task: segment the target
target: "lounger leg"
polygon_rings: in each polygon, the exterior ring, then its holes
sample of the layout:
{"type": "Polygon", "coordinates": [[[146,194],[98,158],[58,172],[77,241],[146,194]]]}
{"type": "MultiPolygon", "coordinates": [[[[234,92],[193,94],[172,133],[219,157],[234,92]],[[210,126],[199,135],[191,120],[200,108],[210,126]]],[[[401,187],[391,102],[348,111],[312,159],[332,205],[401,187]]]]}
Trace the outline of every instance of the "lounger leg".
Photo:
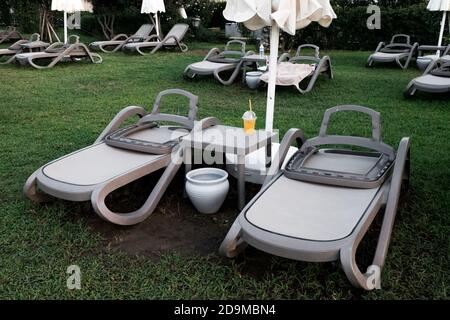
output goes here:
{"type": "Polygon", "coordinates": [[[37,188],[36,178],[37,174],[38,171],[36,171],[28,178],[25,184],[23,190],[23,196],[35,202],[41,203],[51,201],[52,197],[44,193],[40,192],[37,188]]]}
{"type": "Polygon", "coordinates": [[[374,258],[371,266],[368,267],[366,273],[362,274],[357,266],[355,257],[357,248],[363,234],[365,234],[365,230],[362,230],[361,235],[353,244],[346,248],[341,250],[340,257],[343,268],[348,278],[353,285],[366,289],[366,290],[381,289],[381,272],[386,258],[387,252],[389,246],[395,218],[397,211],[401,188],[403,182],[409,179],[409,164],[410,142],[409,138],[403,138],[400,143],[399,147],[389,190],[385,212],[374,258]]]}
{"type": "Polygon", "coordinates": [[[185,174],[183,190],[183,197],[186,198],[188,197],[186,190],[186,181],[187,181],[186,177],[187,173],[191,171],[192,169],[192,149],[187,147],[185,147],[183,151],[184,162],[185,166],[185,174]]]}
{"type": "MultiPolygon", "coordinates": [[[[151,192],[148,198],[142,207],[135,211],[130,213],[119,213],[113,212],[106,206],[105,201],[107,195],[132,181],[136,180],[144,175],[155,171],[150,169],[143,172],[135,172],[126,174],[118,177],[96,188],[92,194],[91,199],[92,206],[98,215],[104,219],[115,224],[122,225],[133,225],[142,222],[151,215],[156,207],[173,178],[182,164],[182,148],[181,148],[172,154],[169,163],[164,172],[151,192]]],[[[154,163],[151,166],[158,167],[164,167],[163,165],[154,163]]]]}
{"type": "Polygon", "coordinates": [[[235,257],[246,248],[247,244],[241,237],[241,228],[237,218],[237,220],[233,224],[219,248],[219,254],[228,258],[233,258],[235,257]]]}
{"type": "Polygon", "coordinates": [[[238,173],[237,171],[238,197],[238,206],[239,210],[242,210],[245,206],[245,156],[241,155],[237,155],[237,165],[238,173]]]}

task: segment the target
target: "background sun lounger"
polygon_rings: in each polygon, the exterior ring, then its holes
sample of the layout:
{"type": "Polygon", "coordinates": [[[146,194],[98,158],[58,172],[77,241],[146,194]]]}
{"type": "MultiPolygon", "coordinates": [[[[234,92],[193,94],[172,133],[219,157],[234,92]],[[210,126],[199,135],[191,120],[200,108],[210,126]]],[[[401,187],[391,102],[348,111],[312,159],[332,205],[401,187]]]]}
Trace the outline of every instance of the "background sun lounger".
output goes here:
{"type": "Polygon", "coordinates": [[[4,30],[4,31],[0,33],[0,44],[4,42],[22,40],[23,38],[23,36],[17,31],[15,27],[9,26],[4,30]]]}
{"type": "Polygon", "coordinates": [[[5,64],[13,62],[15,59],[15,55],[21,53],[25,50],[30,51],[34,51],[36,47],[40,50],[46,48],[51,44],[40,41],[40,34],[36,33],[30,36],[29,40],[20,40],[16,42],[7,49],[0,49],[0,58],[6,58],[6,60],[0,63],[1,64],[5,64]]]}
{"type": "Polygon", "coordinates": [[[15,57],[16,61],[25,66],[29,65],[37,69],[42,69],[51,68],[61,61],[76,61],[80,59],[85,59],[95,64],[102,63],[102,57],[95,53],[90,52],[88,48],[85,44],[79,42],[79,37],[74,35],[69,37],[69,41],[66,45],[60,42],[54,43],[48,47],[45,51],[41,52],[23,53],[17,54],[15,57]],[[51,61],[46,64],[39,65],[35,62],[42,61],[46,62],[51,61]]]}
{"type": "MultiPolygon", "coordinates": [[[[287,85],[289,86],[294,85],[301,94],[310,92],[313,88],[320,74],[327,74],[331,80],[333,76],[331,61],[328,56],[320,57],[320,50],[318,46],[309,44],[299,46],[294,57],[290,58],[289,54],[283,54],[279,59],[280,67],[277,76],[277,85],[287,85]],[[305,79],[310,79],[305,89],[300,88],[300,84],[305,79]],[[302,53],[306,49],[312,49],[315,53],[311,55],[302,53]],[[281,73],[285,70],[284,74],[281,73]]],[[[261,76],[261,80],[268,82],[268,73],[266,73],[261,76]]]]}
{"type": "Polygon", "coordinates": [[[211,49],[202,61],[188,65],[183,74],[186,77],[191,79],[199,75],[213,75],[222,85],[229,85],[233,83],[241,70],[242,66],[242,57],[253,52],[246,53],[246,46],[245,42],[237,40],[232,40],[227,43],[224,50],[216,48],[211,49]],[[222,72],[228,72],[226,71],[232,72],[228,80],[224,80],[221,75],[222,72]],[[232,50],[233,45],[239,45],[239,50],[232,50]]]}
{"type": "Polygon", "coordinates": [[[160,42],[156,34],[150,37],[149,37],[148,41],[144,42],[134,43],[129,43],[123,46],[122,50],[126,52],[137,52],[142,55],[152,54],[162,48],[172,49],[175,48],[179,48],[182,53],[188,51],[188,47],[182,41],[188,31],[189,25],[185,24],[175,24],[163,39],[160,42]],[[145,52],[146,49],[151,51],[148,53],[145,52]],[[158,41],[149,41],[155,39],[158,41]]]}
{"type": "Polygon", "coordinates": [[[432,93],[443,93],[450,92],[450,60],[444,60],[447,56],[443,56],[444,59],[442,59],[432,62],[425,71],[423,75],[416,78],[411,81],[408,85],[403,95],[407,98],[414,96],[417,91],[420,91],[432,93]],[[448,72],[439,72],[439,68],[445,68],[448,72]]]}
{"type": "Polygon", "coordinates": [[[384,42],[380,42],[375,52],[368,59],[366,66],[371,67],[375,62],[380,63],[389,63],[394,62],[403,69],[407,69],[413,57],[417,52],[418,46],[418,42],[411,45],[410,40],[410,36],[403,34],[398,34],[393,36],[389,44],[386,45],[384,42]],[[400,43],[399,39],[404,39],[404,41],[400,43]]]}
{"type": "Polygon", "coordinates": [[[402,138],[397,152],[381,141],[379,113],[367,108],[356,106],[337,106],[326,111],[319,136],[305,141],[302,132],[297,129],[291,129],[284,137],[279,150],[278,160],[274,161],[262,189],[238,216],[220,247],[220,254],[233,258],[249,244],[261,250],[281,257],[310,262],[323,262],[339,260],[348,278],[353,285],[368,290],[380,288],[380,276],[385,260],[390,240],[402,185],[406,186],[409,179],[409,138],[402,138]],[[337,111],[356,111],[368,114],[372,117],[372,138],[326,135],[330,116],[337,111]],[[367,232],[379,211],[384,208],[384,216],[374,258],[366,273],[361,272],[356,262],[356,252],[360,242],[367,232]],[[299,140],[305,143],[285,167],[292,168],[291,160],[297,161],[296,155],[302,156],[301,152],[307,152],[301,163],[308,162],[298,174],[308,175],[308,179],[294,179],[288,176],[288,171],[280,169],[291,144],[299,140]],[[309,150],[314,151],[320,145],[351,145],[376,150],[376,153],[323,149],[308,155],[309,150]],[[383,162],[378,159],[389,159],[390,163],[377,169],[377,183],[369,182],[367,173],[383,162]]]}
{"type": "MultiPolygon", "coordinates": [[[[218,122],[212,118],[207,119],[203,122],[195,123],[198,97],[188,92],[176,88],[159,93],[151,113],[147,113],[144,108],[135,106],[128,107],[119,112],[116,116],[100,135],[93,145],[64,156],[43,166],[30,176],[24,187],[24,193],[26,197],[36,202],[47,201],[54,197],[72,201],[90,201],[96,213],[104,219],[115,224],[124,225],[131,225],[141,222],[151,215],[182,163],[182,149],[178,145],[179,139],[193,130],[200,130],[205,126],[213,125],[218,122]],[[104,202],[107,195],[123,186],[160,169],[164,171],[143,206],[134,212],[126,213],[117,213],[110,210],[104,202]],[[116,132],[122,124],[134,116],[139,116],[138,126],[144,126],[143,130],[133,132],[119,141],[134,139],[135,143],[128,148],[121,148],[109,145],[107,141],[112,133],[116,132]],[[181,95],[189,99],[188,116],[183,116],[160,113],[162,99],[169,95],[181,95]],[[136,151],[137,146],[142,146],[146,143],[164,145],[164,151],[167,143],[173,143],[171,148],[160,154],[154,154],[136,151]],[[176,123],[178,126],[152,126],[158,122],[176,123]],[[146,125],[151,125],[147,130],[146,125]]],[[[134,129],[136,125],[128,128],[134,129]]]]}
{"type": "Polygon", "coordinates": [[[120,34],[116,36],[110,40],[104,41],[98,41],[90,43],[89,46],[90,49],[96,51],[101,51],[107,53],[115,52],[121,49],[125,44],[131,43],[149,41],[150,35],[154,28],[154,24],[143,24],[138,30],[135,34],[131,36],[127,36],[126,34],[120,34]]]}

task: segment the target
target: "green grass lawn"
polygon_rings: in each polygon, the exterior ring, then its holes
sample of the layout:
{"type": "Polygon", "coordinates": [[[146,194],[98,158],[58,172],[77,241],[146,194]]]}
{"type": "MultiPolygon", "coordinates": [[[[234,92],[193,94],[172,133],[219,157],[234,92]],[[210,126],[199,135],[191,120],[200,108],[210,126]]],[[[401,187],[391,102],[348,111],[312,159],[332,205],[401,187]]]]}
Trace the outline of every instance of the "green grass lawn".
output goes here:
{"type": "MultiPolygon", "coordinates": [[[[163,52],[147,57],[120,54],[104,55],[103,65],[65,64],[43,71],[0,65],[0,299],[27,298],[168,298],[353,299],[395,299],[432,298],[449,299],[450,159],[449,145],[450,101],[448,95],[434,96],[420,94],[412,100],[405,100],[401,94],[409,80],[421,73],[414,68],[404,71],[394,67],[366,69],[364,65],[369,52],[330,51],[335,73],[335,80],[320,79],[312,93],[302,96],[293,88],[278,88],[276,101],[275,126],[282,134],[292,127],[302,128],[308,137],[317,135],[323,114],[327,108],[341,104],[356,104],[368,106],[382,113],[384,142],[396,146],[403,136],[412,137],[412,184],[405,204],[399,210],[390,248],[382,279],[383,291],[363,292],[352,287],[337,264],[311,264],[264,255],[262,259],[242,258],[236,261],[224,260],[215,253],[189,256],[177,251],[163,253],[156,258],[145,255],[135,255],[110,248],[90,221],[98,218],[88,204],[58,201],[43,205],[34,204],[21,198],[21,189],[28,176],[41,165],[60,156],[90,144],[119,110],[126,105],[142,105],[150,108],[158,92],[170,88],[182,88],[199,96],[199,117],[216,116],[225,124],[239,126],[249,98],[253,99],[259,127],[264,127],[265,91],[251,91],[238,81],[234,85],[225,87],[210,78],[189,81],[183,79],[182,72],[187,64],[199,60],[212,45],[193,43],[189,53],[163,52]],[[82,289],[71,291],[66,288],[66,268],[72,264],[80,265],[82,272],[82,289]],[[256,274],[247,270],[265,270],[256,274]]],[[[332,131],[348,134],[368,134],[368,119],[345,115],[336,117],[332,131]]],[[[174,100],[166,104],[166,111],[185,112],[174,100]]],[[[363,246],[360,254],[362,261],[370,262],[370,246],[363,246]]],[[[170,202],[165,199],[159,209],[159,215],[170,202]]],[[[113,233],[124,228],[109,226],[113,233]]],[[[151,224],[152,216],[145,223],[151,224]]]]}

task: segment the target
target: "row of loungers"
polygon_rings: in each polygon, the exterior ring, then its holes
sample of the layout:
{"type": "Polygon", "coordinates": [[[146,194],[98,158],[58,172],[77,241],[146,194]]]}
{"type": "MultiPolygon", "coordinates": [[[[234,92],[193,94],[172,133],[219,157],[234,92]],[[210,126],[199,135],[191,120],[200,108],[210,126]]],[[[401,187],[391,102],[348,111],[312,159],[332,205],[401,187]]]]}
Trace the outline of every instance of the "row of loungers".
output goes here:
{"type": "MultiPolygon", "coordinates": [[[[279,69],[283,68],[283,80],[278,75],[277,80],[277,85],[292,85],[296,87],[301,94],[306,93],[312,90],[319,75],[326,73],[331,80],[333,76],[331,61],[328,56],[321,57],[319,47],[310,44],[306,44],[298,47],[295,55],[291,57],[287,52],[279,57],[279,69]],[[309,66],[309,69],[305,71],[294,66],[300,64],[309,66]],[[300,85],[304,79],[310,79],[303,90],[300,85]],[[313,51],[313,55],[304,54],[304,49],[309,49],[313,51]]],[[[231,85],[245,66],[245,58],[256,54],[252,51],[246,51],[246,43],[238,40],[233,40],[228,42],[223,50],[216,48],[211,49],[202,61],[193,63],[187,66],[183,74],[186,78],[192,79],[198,76],[204,76],[213,75],[215,79],[224,85],[231,85]],[[224,78],[227,73],[229,78],[224,78]]],[[[265,79],[265,74],[260,78],[265,79]]]]}
{"type": "MultiPolygon", "coordinates": [[[[33,34],[29,40],[20,40],[16,42],[7,49],[0,49],[0,64],[12,63],[15,62],[21,65],[31,66],[37,69],[43,69],[50,68],[63,61],[77,61],[84,60],[96,64],[102,63],[103,59],[99,54],[92,52],[89,48],[105,52],[115,52],[121,49],[127,52],[137,52],[143,55],[151,54],[162,48],[178,48],[183,52],[187,51],[188,47],[182,41],[188,30],[188,24],[178,24],[174,25],[166,36],[160,41],[156,35],[150,35],[154,27],[152,24],[144,24],[133,36],[127,37],[123,34],[117,36],[110,41],[104,41],[94,42],[87,46],[79,41],[79,37],[75,35],[69,36],[67,44],[59,42],[51,44],[40,41],[38,34],[33,34]],[[153,39],[157,41],[149,41],[153,39]]],[[[12,34],[16,30],[9,29],[5,32],[11,40],[12,34]]]]}
{"type": "Polygon", "coordinates": [[[411,44],[410,36],[403,34],[393,35],[391,41],[387,44],[381,41],[373,54],[369,56],[367,63],[367,67],[372,67],[376,63],[391,63],[395,62],[398,66],[404,69],[408,68],[413,58],[421,49],[429,51],[432,50],[439,52],[439,56],[433,56],[430,63],[423,74],[410,82],[404,92],[404,96],[407,98],[414,96],[418,91],[433,93],[446,93],[450,92],[450,44],[446,47],[424,46],[419,47],[418,43],[411,44]]]}
{"type": "MultiPolygon", "coordinates": [[[[408,188],[409,172],[409,138],[402,139],[397,150],[383,143],[381,137],[380,114],[369,108],[358,106],[339,106],[326,110],[318,137],[306,139],[300,129],[290,129],[283,139],[260,191],[243,210],[232,225],[219,250],[222,255],[233,258],[248,245],[281,257],[313,262],[340,261],[344,271],[353,285],[369,290],[380,287],[380,277],[387,253],[402,187],[408,188]],[[372,138],[329,134],[327,130],[331,116],[338,112],[352,112],[363,113],[371,118],[372,138]],[[360,242],[380,212],[384,212],[379,239],[373,261],[364,274],[356,263],[356,252],[360,242]],[[283,170],[282,165],[293,143],[298,145],[297,152],[291,157],[283,170]],[[372,150],[363,152],[354,150],[354,146],[372,150]],[[333,145],[339,145],[341,149],[333,149],[333,145]]],[[[26,197],[36,202],[44,202],[57,198],[72,201],[90,201],[94,210],[101,218],[118,225],[134,225],[150,217],[172,180],[183,164],[183,149],[179,142],[185,136],[209,129],[219,124],[217,119],[211,117],[196,121],[198,97],[181,89],[170,89],[159,94],[151,112],[147,112],[143,107],[128,107],[120,111],[92,145],[62,157],[43,166],[30,176],[24,187],[26,197]],[[112,211],[104,201],[110,193],[158,170],[164,171],[143,206],[135,211],[126,213],[112,211]],[[169,95],[180,95],[188,99],[186,116],[162,113],[161,106],[169,95]],[[139,117],[137,123],[128,127],[120,126],[135,115],[139,117]]]]}
{"type": "Polygon", "coordinates": [[[149,24],[143,24],[134,35],[130,36],[123,34],[118,35],[109,41],[97,41],[90,44],[89,47],[93,50],[108,53],[116,52],[120,50],[127,52],[136,52],[142,55],[152,54],[162,48],[178,48],[181,52],[185,52],[189,49],[183,41],[189,27],[187,24],[175,24],[163,39],[159,39],[157,35],[151,35],[155,25],[149,24]]]}

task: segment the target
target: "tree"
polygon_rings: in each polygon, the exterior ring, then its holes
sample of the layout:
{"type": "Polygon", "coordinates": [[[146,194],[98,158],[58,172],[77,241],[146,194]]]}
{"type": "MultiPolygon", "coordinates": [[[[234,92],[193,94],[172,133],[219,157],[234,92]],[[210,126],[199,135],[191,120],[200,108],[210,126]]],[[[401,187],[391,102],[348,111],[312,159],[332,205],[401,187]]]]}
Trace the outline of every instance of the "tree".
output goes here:
{"type": "Polygon", "coordinates": [[[99,24],[102,30],[103,35],[108,39],[110,39],[115,35],[114,28],[115,21],[117,16],[121,14],[127,7],[133,5],[137,5],[138,1],[134,0],[92,0],[94,8],[94,13],[99,24]]]}

